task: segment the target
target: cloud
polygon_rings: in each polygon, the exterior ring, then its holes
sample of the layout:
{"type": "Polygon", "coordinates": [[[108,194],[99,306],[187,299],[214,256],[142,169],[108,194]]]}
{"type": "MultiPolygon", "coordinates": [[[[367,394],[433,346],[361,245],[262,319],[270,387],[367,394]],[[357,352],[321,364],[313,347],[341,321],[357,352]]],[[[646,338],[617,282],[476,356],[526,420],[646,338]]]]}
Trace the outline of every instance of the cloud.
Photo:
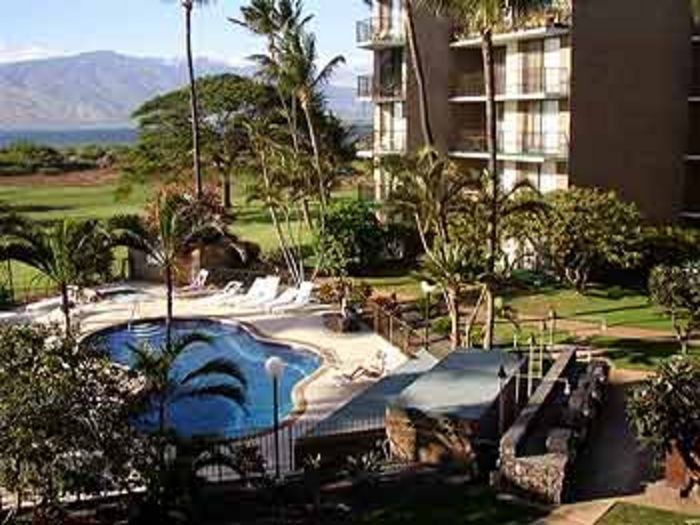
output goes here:
{"type": "Polygon", "coordinates": [[[0,41],[0,63],[8,63],[34,60],[53,57],[63,55],[64,53],[46,48],[41,46],[34,45],[30,46],[12,46],[4,44],[0,41]]]}

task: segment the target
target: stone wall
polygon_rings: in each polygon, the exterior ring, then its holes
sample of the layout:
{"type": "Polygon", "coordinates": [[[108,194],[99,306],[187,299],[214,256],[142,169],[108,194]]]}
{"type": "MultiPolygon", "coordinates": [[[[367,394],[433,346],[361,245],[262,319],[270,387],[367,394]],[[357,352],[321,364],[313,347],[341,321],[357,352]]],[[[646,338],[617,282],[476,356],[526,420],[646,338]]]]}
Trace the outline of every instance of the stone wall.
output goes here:
{"type": "Polygon", "coordinates": [[[472,441],[478,434],[478,423],[446,416],[435,416],[427,415],[419,411],[388,406],[386,416],[386,430],[389,441],[392,458],[407,462],[417,462],[433,464],[448,463],[454,463],[465,465],[472,464],[476,457],[476,452],[472,441]]]}
{"type": "Polygon", "coordinates": [[[576,453],[586,439],[603,401],[608,375],[608,366],[600,362],[594,362],[581,372],[577,365],[575,351],[570,350],[562,353],[543,380],[514,424],[502,438],[500,446],[500,468],[498,480],[501,487],[524,494],[537,500],[558,504],[566,499],[569,476],[576,458],[576,453]],[[564,395],[566,381],[575,386],[569,397],[564,395]]]}

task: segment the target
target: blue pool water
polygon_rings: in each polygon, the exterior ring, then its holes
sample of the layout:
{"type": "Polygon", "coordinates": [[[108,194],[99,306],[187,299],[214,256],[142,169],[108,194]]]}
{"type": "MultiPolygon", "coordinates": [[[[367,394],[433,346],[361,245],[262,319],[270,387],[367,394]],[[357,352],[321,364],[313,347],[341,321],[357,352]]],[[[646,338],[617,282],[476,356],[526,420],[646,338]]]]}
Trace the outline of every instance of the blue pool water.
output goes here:
{"type": "MultiPolygon", "coordinates": [[[[173,326],[173,338],[194,332],[204,334],[212,339],[209,345],[195,345],[192,350],[184,353],[175,363],[171,372],[173,379],[181,378],[210,360],[223,357],[230,359],[237,363],[248,381],[246,411],[229,401],[221,398],[186,398],[175,401],[170,406],[167,418],[169,427],[183,437],[202,436],[235,437],[253,430],[270,428],[273,420],[272,385],[264,370],[265,361],[272,356],[279,356],[286,364],[280,383],[280,416],[285,417],[293,408],[291,393],[296,384],[320,367],[320,357],[310,352],[261,341],[239,326],[206,320],[176,320],[173,326]]],[[[109,329],[91,337],[90,342],[98,345],[108,351],[113,361],[128,366],[133,363],[133,354],[129,348],[129,344],[137,346],[147,344],[156,350],[162,345],[165,335],[164,322],[138,322],[130,327],[122,326],[109,329]]],[[[136,423],[138,427],[148,431],[157,427],[157,417],[155,410],[143,415],[136,423]]],[[[192,381],[193,386],[221,383],[221,378],[211,377],[192,381]]]]}

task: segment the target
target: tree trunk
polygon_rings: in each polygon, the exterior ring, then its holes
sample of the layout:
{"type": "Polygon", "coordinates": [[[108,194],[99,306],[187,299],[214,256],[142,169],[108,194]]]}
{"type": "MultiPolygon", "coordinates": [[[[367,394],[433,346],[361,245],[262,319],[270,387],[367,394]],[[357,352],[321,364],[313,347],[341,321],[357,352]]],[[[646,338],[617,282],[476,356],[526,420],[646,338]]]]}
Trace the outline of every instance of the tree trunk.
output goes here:
{"type": "Polygon", "coordinates": [[[222,181],[222,204],[225,209],[229,209],[232,207],[231,188],[231,175],[228,170],[223,174],[222,181]]]}
{"type": "Polygon", "coordinates": [[[459,325],[460,318],[459,313],[459,295],[457,290],[450,289],[446,291],[446,297],[448,304],[449,313],[451,321],[451,346],[452,350],[458,349],[461,343],[461,335],[459,325]]]}
{"type": "MultiPolygon", "coordinates": [[[[309,108],[308,101],[302,102],[302,109],[304,113],[308,129],[314,157],[314,163],[319,180],[318,179],[319,191],[319,199],[321,207],[321,215],[325,216],[327,204],[325,182],[320,161],[320,152],[315,129],[309,108]]],[[[324,221],[322,218],[322,225],[324,221]]]]}
{"type": "Polygon", "coordinates": [[[186,47],[186,53],[189,79],[192,133],[193,151],[192,149],[195,189],[197,199],[201,198],[203,189],[200,159],[199,115],[192,47],[192,31],[191,27],[193,7],[191,3],[183,4],[185,15],[186,47]]]}
{"type": "Polygon", "coordinates": [[[465,330],[465,338],[467,347],[471,348],[472,346],[471,332],[478,316],[478,312],[479,312],[484,301],[486,294],[486,288],[482,287],[479,297],[475,305],[471,314],[468,319],[465,330]]]}
{"type": "Polygon", "coordinates": [[[424,145],[429,148],[434,148],[434,139],[430,119],[429,105],[425,81],[425,75],[416,32],[415,28],[414,9],[412,0],[405,0],[404,7],[404,22],[408,44],[410,54],[418,93],[419,105],[419,112],[424,145]]]}
{"type": "Polygon", "coordinates": [[[68,336],[71,332],[70,303],[70,301],[67,283],[61,283],[62,310],[64,315],[65,323],[65,331],[68,336]]]}
{"type": "Polygon", "coordinates": [[[168,349],[171,347],[172,339],[173,304],[173,280],[172,265],[167,263],[165,270],[166,274],[166,292],[167,296],[166,319],[166,345],[168,349]]]}
{"type": "Polygon", "coordinates": [[[488,233],[486,313],[484,348],[490,350],[493,344],[495,321],[495,311],[493,287],[499,236],[499,202],[500,178],[498,173],[497,156],[498,141],[497,132],[497,112],[495,96],[495,74],[493,58],[492,32],[488,30],[482,34],[482,53],[484,69],[486,104],[487,147],[489,155],[487,167],[490,185],[490,209],[488,225],[488,233]]]}

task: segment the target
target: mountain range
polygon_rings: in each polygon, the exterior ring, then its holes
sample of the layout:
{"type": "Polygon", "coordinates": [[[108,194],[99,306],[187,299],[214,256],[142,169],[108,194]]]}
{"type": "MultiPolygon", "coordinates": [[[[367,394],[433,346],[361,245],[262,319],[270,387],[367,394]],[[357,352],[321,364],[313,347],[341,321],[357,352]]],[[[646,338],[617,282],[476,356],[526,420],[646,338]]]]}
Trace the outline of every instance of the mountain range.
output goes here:
{"type": "MultiPolygon", "coordinates": [[[[128,56],[109,51],[98,51],[78,55],[0,64],[0,129],[65,129],[131,126],[130,115],[141,104],[154,96],[184,86],[187,81],[187,71],[184,61],[128,56]]],[[[355,100],[354,90],[351,86],[331,84],[325,88],[329,107],[342,119],[354,122],[366,121],[369,114],[367,107],[355,100]]],[[[229,72],[252,76],[254,67],[234,67],[220,61],[203,58],[196,61],[197,74],[201,76],[229,72]]]]}

